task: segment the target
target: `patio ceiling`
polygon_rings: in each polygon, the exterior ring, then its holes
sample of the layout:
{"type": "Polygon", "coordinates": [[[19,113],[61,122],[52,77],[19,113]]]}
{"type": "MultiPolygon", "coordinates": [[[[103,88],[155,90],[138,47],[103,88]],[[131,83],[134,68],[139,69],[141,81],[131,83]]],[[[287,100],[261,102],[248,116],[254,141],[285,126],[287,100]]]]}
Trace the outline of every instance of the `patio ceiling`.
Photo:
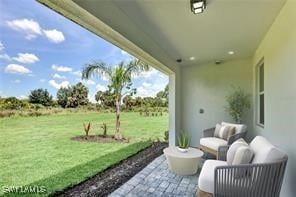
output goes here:
{"type": "Polygon", "coordinates": [[[107,0],[98,1],[88,0],[72,0],[78,5],[83,8],[152,56],[166,65],[176,65],[176,59],[183,58],[181,66],[196,65],[217,60],[225,60],[249,57],[253,55],[255,50],[285,2],[284,0],[208,0],[208,6],[205,12],[200,15],[194,15],[190,10],[190,0],[173,0],[169,1],[163,0],[107,0]],[[193,61],[188,60],[192,55],[197,59],[193,61]],[[235,51],[234,55],[229,56],[228,51],[235,51]]]}

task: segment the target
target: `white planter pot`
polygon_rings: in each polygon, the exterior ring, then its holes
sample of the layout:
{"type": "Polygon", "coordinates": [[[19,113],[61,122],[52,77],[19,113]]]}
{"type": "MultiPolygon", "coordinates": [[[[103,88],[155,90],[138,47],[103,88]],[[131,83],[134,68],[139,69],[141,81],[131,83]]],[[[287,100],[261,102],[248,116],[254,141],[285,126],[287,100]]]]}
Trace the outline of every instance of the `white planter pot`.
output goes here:
{"type": "Polygon", "coordinates": [[[186,149],[178,147],[178,150],[183,153],[184,153],[188,152],[189,148],[186,148],[186,149]]]}

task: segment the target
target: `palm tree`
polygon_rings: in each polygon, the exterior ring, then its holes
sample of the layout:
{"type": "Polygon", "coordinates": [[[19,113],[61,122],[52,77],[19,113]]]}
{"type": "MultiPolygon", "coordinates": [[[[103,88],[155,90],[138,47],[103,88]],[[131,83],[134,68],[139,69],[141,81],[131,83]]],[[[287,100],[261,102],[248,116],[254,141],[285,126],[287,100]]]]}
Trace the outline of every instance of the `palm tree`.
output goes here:
{"type": "Polygon", "coordinates": [[[115,139],[122,139],[122,135],[120,131],[120,111],[121,101],[123,97],[129,94],[134,94],[136,90],[131,88],[132,84],[132,76],[139,75],[142,71],[147,71],[151,68],[147,64],[137,59],[135,59],[126,64],[124,62],[120,62],[116,67],[109,66],[102,62],[95,62],[86,65],[82,72],[82,79],[89,79],[91,76],[96,75],[100,77],[106,77],[109,82],[108,86],[110,91],[114,94],[116,110],[116,124],[115,139]]]}

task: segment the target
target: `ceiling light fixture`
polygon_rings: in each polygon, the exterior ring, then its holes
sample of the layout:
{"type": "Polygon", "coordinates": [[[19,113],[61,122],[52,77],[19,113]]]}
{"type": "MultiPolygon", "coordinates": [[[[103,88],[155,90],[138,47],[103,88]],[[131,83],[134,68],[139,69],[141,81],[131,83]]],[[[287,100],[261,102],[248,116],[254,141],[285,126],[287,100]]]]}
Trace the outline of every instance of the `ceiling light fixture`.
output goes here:
{"type": "Polygon", "coordinates": [[[234,53],[234,51],[229,51],[228,53],[229,55],[233,55],[234,53]]]}
{"type": "Polygon", "coordinates": [[[216,60],[215,63],[217,65],[219,65],[223,63],[223,60],[216,60]]]}
{"type": "Polygon", "coordinates": [[[195,60],[195,56],[194,58],[193,56],[188,59],[192,61],[195,60]]]}
{"type": "Polygon", "coordinates": [[[191,8],[192,12],[195,14],[201,14],[206,8],[206,0],[190,0],[191,8]]]}

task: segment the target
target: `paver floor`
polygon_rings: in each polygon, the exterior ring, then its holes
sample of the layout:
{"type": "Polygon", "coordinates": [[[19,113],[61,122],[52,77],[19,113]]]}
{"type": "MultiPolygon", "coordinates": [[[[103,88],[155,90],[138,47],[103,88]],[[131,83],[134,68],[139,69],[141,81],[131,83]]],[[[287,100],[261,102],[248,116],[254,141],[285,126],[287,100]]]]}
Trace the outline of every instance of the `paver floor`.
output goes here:
{"type": "Polygon", "coordinates": [[[142,170],[133,177],[119,188],[109,195],[111,197],[149,197],[166,196],[164,197],[183,196],[190,197],[194,196],[197,189],[198,173],[194,175],[188,176],[180,176],[173,173],[169,171],[164,155],[161,155],[153,161],[142,170]]]}

